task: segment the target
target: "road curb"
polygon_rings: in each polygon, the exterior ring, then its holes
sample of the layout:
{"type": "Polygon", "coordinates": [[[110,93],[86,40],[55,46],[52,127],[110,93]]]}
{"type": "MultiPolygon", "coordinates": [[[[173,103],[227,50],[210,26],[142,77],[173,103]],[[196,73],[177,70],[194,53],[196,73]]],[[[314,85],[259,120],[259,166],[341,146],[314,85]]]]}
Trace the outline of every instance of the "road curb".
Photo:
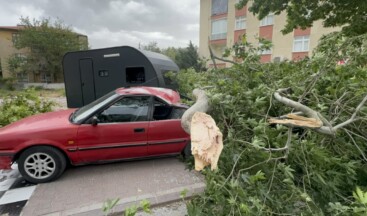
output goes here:
{"type": "MultiPolygon", "coordinates": [[[[186,186],[173,188],[168,190],[158,192],[154,194],[148,193],[150,194],[144,194],[137,196],[121,199],[114,209],[114,212],[123,212],[125,209],[134,205],[139,205],[140,201],[144,200],[148,200],[152,207],[181,200],[180,196],[182,191],[187,190],[186,197],[188,199],[203,192],[205,188],[205,183],[201,182],[186,186]]],[[[79,216],[100,216],[104,215],[102,211],[102,207],[103,203],[91,204],[93,205],[82,206],[78,208],[70,209],[60,212],[55,212],[45,215],[50,216],[64,216],[68,215],[79,216]]]]}

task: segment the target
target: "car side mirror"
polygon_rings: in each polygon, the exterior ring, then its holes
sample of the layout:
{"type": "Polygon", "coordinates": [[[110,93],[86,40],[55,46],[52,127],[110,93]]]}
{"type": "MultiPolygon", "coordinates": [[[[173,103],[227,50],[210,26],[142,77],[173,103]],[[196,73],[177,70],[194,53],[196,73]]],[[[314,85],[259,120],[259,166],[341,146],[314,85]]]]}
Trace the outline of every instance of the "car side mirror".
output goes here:
{"type": "Polygon", "coordinates": [[[99,121],[99,119],[95,116],[93,116],[91,120],[92,127],[93,126],[94,126],[98,125],[99,121]]]}

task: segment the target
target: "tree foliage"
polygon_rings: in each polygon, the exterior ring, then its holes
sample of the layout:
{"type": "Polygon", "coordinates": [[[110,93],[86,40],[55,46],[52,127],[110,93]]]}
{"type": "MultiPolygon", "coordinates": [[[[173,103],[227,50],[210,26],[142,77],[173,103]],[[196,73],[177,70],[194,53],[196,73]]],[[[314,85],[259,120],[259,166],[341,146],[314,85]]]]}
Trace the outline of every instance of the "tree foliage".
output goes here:
{"type": "Polygon", "coordinates": [[[193,45],[194,44],[190,41],[187,47],[183,48],[181,48],[169,47],[164,49],[160,49],[157,42],[153,41],[154,42],[150,42],[148,45],[141,47],[145,50],[146,50],[163,54],[167,56],[173,60],[178,66],[179,68],[184,70],[186,69],[193,68],[197,71],[200,71],[205,70],[205,65],[204,60],[200,58],[198,54],[197,47],[193,45]]]}
{"type": "MultiPolygon", "coordinates": [[[[330,27],[343,26],[343,31],[351,35],[357,35],[367,33],[367,25],[365,24],[367,21],[367,2],[358,0],[326,0],[322,1],[316,0],[301,1],[297,0],[253,0],[253,5],[248,9],[255,14],[258,14],[259,19],[262,19],[270,13],[280,14],[281,12],[285,11],[287,15],[287,23],[283,30],[283,33],[288,33],[297,27],[304,28],[310,27],[316,20],[322,20],[324,27],[330,27]]],[[[249,0],[241,0],[236,7],[241,8],[249,2],[249,0]]]]}
{"type": "Polygon", "coordinates": [[[55,77],[62,73],[62,60],[65,53],[71,51],[84,50],[88,48],[88,44],[87,40],[81,40],[76,32],[75,34],[74,32],[60,20],[53,21],[49,19],[35,20],[32,21],[28,18],[21,18],[20,26],[24,27],[20,31],[14,46],[18,49],[26,49],[27,54],[26,58],[15,56],[9,60],[10,69],[14,72],[21,71],[38,73],[40,71],[55,77]]]}
{"type": "Polygon", "coordinates": [[[158,43],[156,41],[152,41],[147,44],[149,45],[143,45],[142,48],[144,50],[150,51],[154,52],[161,53],[161,49],[158,47],[158,43]]]}
{"type": "Polygon", "coordinates": [[[10,95],[4,98],[2,103],[0,105],[0,127],[4,126],[24,118],[32,115],[51,111],[53,104],[52,102],[44,101],[38,96],[36,94],[34,89],[26,89],[25,91],[17,93],[13,95],[10,95]]]}
{"type": "Polygon", "coordinates": [[[278,89],[291,87],[292,91],[287,97],[300,102],[317,111],[334,124],[338,124],[348,120],[367,93],[367,34],[345,39],[342,34],[336,33],[324,37],[311,58],[296,62],[284,62],[263,64],[259,62],[258,50],[244,40],[242,44],[235,45],[229,52],[244,61],[229,68],[197,73],[192,70],[182,71],[177,77],[182,94],[189,94],[195,87],[206,88],[211,104],[211,114],[224,134],[224,148],[220,158],[218,171],[204,170],[207,185],[204,194],[188,203],[188,212],[193,215],[364,215],[367,210],[365,199],[367,188],[367,136],[367,109],[366,104],[358,114],[358,120],[338,131],[335,137],[321,134],[311,130],[296,127],[291,130],[284,126],[266,123],[269,117],[277,117],[295,111],[273,99],[273,93],[278,89]],[[342,59],[348,60],[346,65],[338,66],[337,62],[342,59]],[[271,152],[267,149],[279,149],[271,152]],[[287,136],[290,132],[290,143],[287,136]]]}
{"type": "Polygon", "coordinates": [[[190,41],[187,47],[179,49],[176,55],[175,60],[180,69],[186,69],[193,68],[197,71],[201,71],[204,70],[204,64],[203,60],[199,57],[197,49],[198,48],[194,46],[191,41],[190,41]]]}

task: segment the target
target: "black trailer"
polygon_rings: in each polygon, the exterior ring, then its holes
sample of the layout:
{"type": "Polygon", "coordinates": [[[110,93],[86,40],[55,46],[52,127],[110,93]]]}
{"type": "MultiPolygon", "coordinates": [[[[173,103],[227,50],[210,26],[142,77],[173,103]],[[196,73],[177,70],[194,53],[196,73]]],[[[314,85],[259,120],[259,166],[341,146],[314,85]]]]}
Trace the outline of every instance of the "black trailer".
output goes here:
{"type": "Polygon", "coordinates": [[[171,59],[164,55],[127,46],[116,47],[100,49],[72,52],[66,53],[63,59],[63,66],[65,86],[68,108],[76,108],[87,104],[115,89],[120,87],[135,86],[145,86],[162,87],[175,89],[175,85],[170,80],[166,78],[165,74],[170,71],[174,72],[178,72],[179,68],[171,59]]]}

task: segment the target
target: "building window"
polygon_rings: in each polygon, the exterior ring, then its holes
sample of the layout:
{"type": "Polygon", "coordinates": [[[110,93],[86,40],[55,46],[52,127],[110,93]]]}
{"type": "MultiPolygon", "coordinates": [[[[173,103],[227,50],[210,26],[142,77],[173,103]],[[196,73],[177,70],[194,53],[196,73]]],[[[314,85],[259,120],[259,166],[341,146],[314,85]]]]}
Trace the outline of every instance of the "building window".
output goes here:
{"type": "Polygon", "coordinates": [[[212,15],[217,15],[227,13],[228,9],[228,0],[212,0],[212,8],[211,12],[212,14],[210,15],[214,16],[212,15]]]}
{"type": "Polygon", "coordinates": [[[130,68],[126,68],[126,82],[132,84],[140,84],[145,82],[145,72],[144,67],[128,67],[130,68]]]}
{"type": "Polygon", "coordinates": [[[274,16],[273,14],[269,14],[269,15],[263,18],[260,22],[260,26],[262,26],[273,25],[274,23],[274,16]]]}
{"type": "Polygon", "coordinates": [[[227,20],[225,19],[220,19],[222,20],[218,20],[212,21],[211,36],[211,40],[226,39],[227,31],[227,20]]]}
{"type": "MultiPolygon", "coordinates": [[[[270,49],[265,49],[259,50],[259,54],[262,55],[267,55],[272,54],[272,48],[268,48],[270,49]]],[[[259,48],[260,48],[264,45],[262,43],[259,43],[259,48]]]]}
{"type": "Polygon", "coordinates": [[[21,53],[17,53],[16,52],[15,57],[21,60],[22,61],[26,62],[27,60],[27,56],[25,54],[21,53]]]}
{"type": "Polygon", "coordinates": [[[41,73],[40,80],[41,82],[46,83],[50,83],[51,81],[51,76],[50,75],[45,73],[41,73]]]}
{"type": "Polygon", "coordinates": [[[29,81],[28,73],[22,72],[21,73],[17,73],[16,76],[16,77],[18,81],[19,82],[24,83],[28,83],[29,81]]]}
{"type": "Polygon", "coordinates": [[[17,33],[13,33],[12,36],[12,40],[14,46],[18,40],[19,36],[19,34],[17,33]]]}
{"type": "Polygon", "coordinates": [[[293,48],[293,52],[308,52],[309,50],[309,36],[296,36],[295,38],[294,36],[293,48]]]}
{"type": "Polygon", "coordinates": [[[247,29],[246,28],[246,17],[244,16],[238,16],[240,17],[236,17],[235,22],[235,30],[247,29]]]}

